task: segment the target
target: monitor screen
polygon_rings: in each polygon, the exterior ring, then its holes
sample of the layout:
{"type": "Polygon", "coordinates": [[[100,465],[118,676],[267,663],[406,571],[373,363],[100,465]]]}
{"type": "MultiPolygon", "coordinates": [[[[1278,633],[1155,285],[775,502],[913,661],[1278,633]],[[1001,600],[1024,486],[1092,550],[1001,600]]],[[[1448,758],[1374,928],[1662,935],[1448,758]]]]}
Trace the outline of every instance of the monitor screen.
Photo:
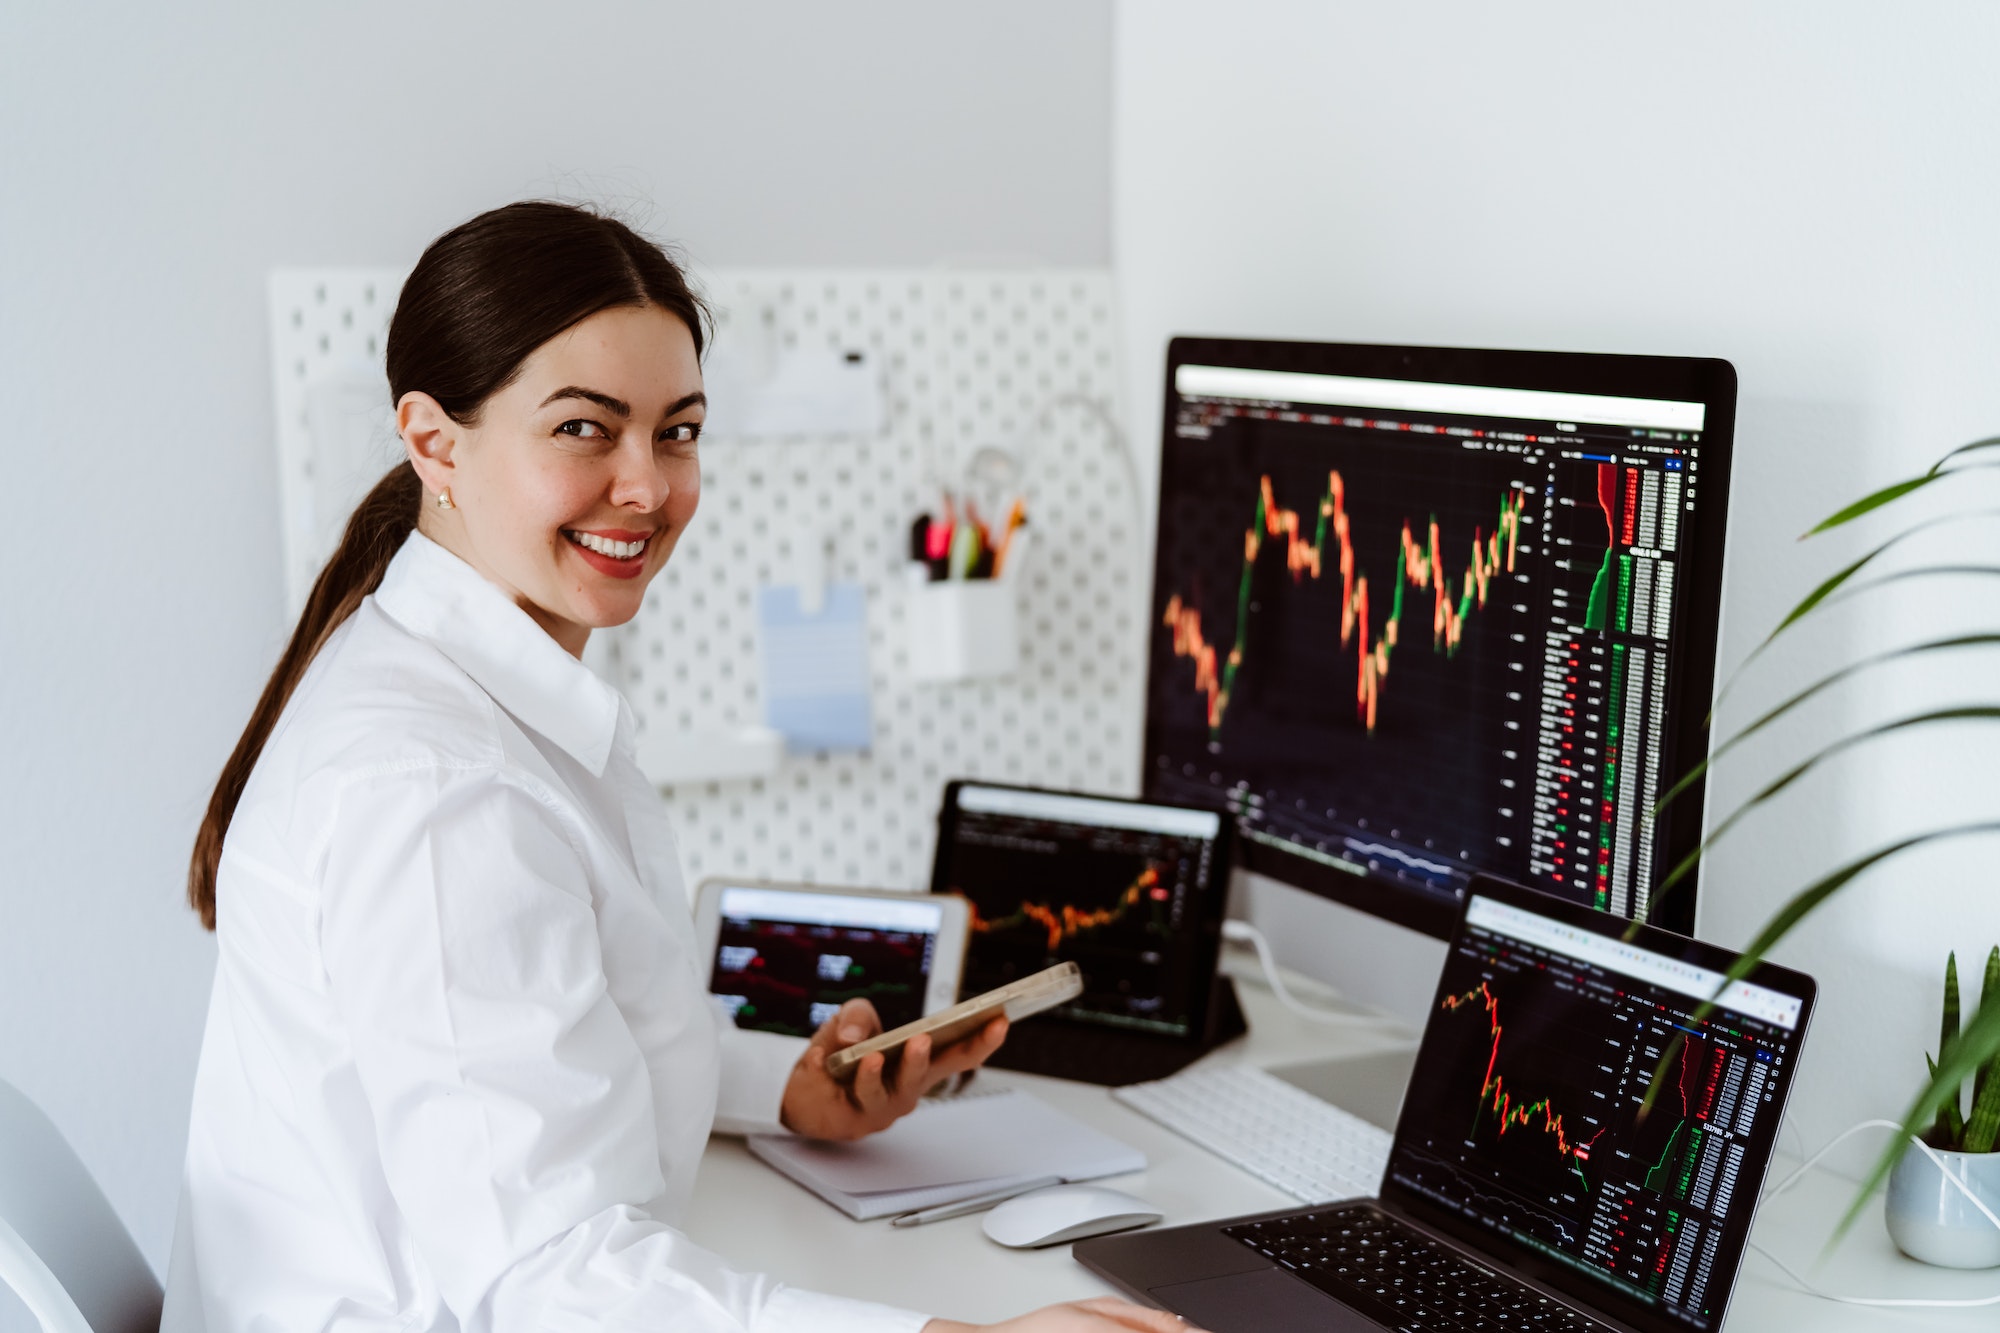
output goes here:
{"type": "Polygon", "coordinates": [[[868,999],[875,1007],[886,1030],[922,1017],[924,999],[943,919],[942,909],[934,902],[732,885],[721,889],[716,953],[710,964],[711,997],[738,1027],[808,1037],[849,999],[868,999]]]}
{"type": "Polygon", "coordinates": [[[1814,988],[1808,978],[1772,966],[1717,992],[1736,956],[1649,930],[1640,941],[1525,904],[1532,895],[1489,896],[1475,884],[1462,929],[1446,957],[1437,998],[1405,1100],[1385,1185],[1442,1210],[1458,1227],[1501,1238],[1560,1285],[1588,1297],[1617,1296],[1636,1321],[1663,1328],[1714,1329],[1722,1322],[1804,1035],[1814,988]],[[1665,1057],[1664,1086],[1652,1087],[1665,1057]]]}
{"type": "Polygon", "coordinates": [[[1084,994],[1044,1019],[1186,1037],[1199,1033],[1210,993],[1227,868],[1225,817],[1215,811],[974,783],[955,783],[947,790],[932,888],[968,899],[971,917],[961,995],[970,997],[1064,961],[1076,961],[1084,975],[1084,994]]]}
{"type": "Polygon", "coordinates": [[[1692,884],[1654,911],[1653,889],[1699,836],[1701,792],[1692,792],[1657,823],[1647,815],[1678,775],[1706,754],[1734,373],[1713,361],[1177,339],[1170,350],[1147,701],[1146,792],[1155,798],[1226,802],[1239,818],[1248,866],[1445,937],[1470,876],[1482,870],[1617,913],[1692,927],[1692,884]]]}

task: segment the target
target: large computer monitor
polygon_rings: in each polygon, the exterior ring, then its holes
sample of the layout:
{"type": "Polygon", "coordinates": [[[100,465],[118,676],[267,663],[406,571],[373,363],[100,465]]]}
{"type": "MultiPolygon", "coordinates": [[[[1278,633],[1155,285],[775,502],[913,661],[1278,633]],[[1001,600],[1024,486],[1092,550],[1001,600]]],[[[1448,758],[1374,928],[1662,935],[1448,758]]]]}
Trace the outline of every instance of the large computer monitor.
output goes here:
{"type": "Polygon", "coordinates": [[[1659,880],[1701,837],[1699,788],[1650,819],[1661,793],[1707,752],[1735,391],[1734,369],[1719,360],[1177,338],[1168,351],[1144,762],[1149,797],[1224,803],[1240,820],[1240,860],[1252,873],[1443,939],[1468,879],[1482,871],[1690,934],[1696,885],[1656,897],[1659,880]]]}

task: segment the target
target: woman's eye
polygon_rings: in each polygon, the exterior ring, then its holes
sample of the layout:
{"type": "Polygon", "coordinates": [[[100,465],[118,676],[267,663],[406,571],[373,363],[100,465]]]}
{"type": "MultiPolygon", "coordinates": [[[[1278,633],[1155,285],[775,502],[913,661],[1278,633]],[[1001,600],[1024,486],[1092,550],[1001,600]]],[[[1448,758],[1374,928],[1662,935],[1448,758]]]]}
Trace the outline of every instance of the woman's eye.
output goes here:
{"type": "Polygon", "coordinates": [[[661,433],[659,438],[662,443],[670,443],[691,444],[697,441],[701,432],[701,424],[697,422],[690,422],[667,427],[661,433]]]}
{"type": "Polygon", "coordinates": [[[574,419],[562,422],[556,429],[558,434],[564,434],[579,438],[594,439],[610,439],[610,433],[599,424],[588,419],[574,419]]]}

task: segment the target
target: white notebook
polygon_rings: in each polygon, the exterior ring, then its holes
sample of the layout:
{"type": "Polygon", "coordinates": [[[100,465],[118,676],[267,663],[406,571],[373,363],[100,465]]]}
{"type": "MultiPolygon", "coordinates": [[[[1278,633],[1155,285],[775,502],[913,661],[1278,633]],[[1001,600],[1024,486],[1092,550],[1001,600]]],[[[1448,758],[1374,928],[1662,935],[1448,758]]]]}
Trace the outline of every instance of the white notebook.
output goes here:
{"type": "Polygon", "coordinates": [[[887,1130],[854,1143],[834,1143],[782,1135],[754,1135],[747,1140],[751,1153],[859,1221],[934,1206],[1051,1176],[1075,1182],[1144,1169],[1144,1154],[1017,1089],[1000,1089],[926,1103],[887,1130]]]}

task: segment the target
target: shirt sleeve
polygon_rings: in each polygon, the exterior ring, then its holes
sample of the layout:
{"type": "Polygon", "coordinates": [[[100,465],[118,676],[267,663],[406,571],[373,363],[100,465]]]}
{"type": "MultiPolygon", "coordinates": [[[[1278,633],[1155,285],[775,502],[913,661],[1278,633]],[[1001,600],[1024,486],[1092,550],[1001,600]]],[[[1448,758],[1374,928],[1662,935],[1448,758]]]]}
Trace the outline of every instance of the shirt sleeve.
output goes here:
{"type": "Polygon", "coordinates": [[[328,846],[321,905],[321,937],[330,991],[347,1028],[388,1187],[444,1302],[467,1333],[518,1333],[547,1328],[864,1333],[914,1333],[924,1316],[798,1290],[736,1271],[647,1211],[664,1189],[650,1083],[642,1053],[607,991],[585,860],[555,800],[501,770],[422,767],[359,780],[344,793],[328,846]]]}
{"type": "Polygon", "coordinates": [[[787,1133],[779,1120],[784,1091],[791,1073],[809,1043],[806,1039],[767,1032],[741,1029],[724,1019],[719,1021],[722,1046],[721,1076],[714,1131],[728,1134],[787,1133]]]}

